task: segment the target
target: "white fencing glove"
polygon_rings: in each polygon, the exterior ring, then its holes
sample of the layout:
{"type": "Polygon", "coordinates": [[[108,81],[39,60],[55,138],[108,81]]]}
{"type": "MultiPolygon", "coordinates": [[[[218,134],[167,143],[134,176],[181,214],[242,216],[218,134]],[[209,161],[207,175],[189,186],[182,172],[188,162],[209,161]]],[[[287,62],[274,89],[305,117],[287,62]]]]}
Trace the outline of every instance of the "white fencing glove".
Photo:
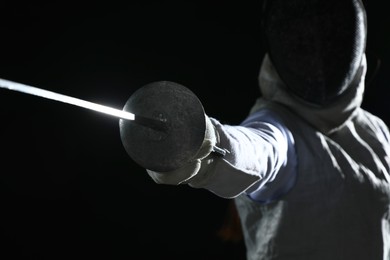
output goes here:
{"type": "Polygon", "coordinates": [[[215,151],[215,149],[220,149],[216,146],[219,141],[219,136],[217,131],[215,127],[212,123],[209,117],[205,115],[206,120],[206,124],[205,135],[203,142],[199,150],[192,160],[190,161],[184,166],[178,169],[168,172],[162,172],[164,173],[157,172],[147,169],[146,170],[149,175],[156,183],[165,184],[177,185],[187,181],[196,175],[199,171],[201,167],[202,160],[209,156],[211,152],[215,151]]]}

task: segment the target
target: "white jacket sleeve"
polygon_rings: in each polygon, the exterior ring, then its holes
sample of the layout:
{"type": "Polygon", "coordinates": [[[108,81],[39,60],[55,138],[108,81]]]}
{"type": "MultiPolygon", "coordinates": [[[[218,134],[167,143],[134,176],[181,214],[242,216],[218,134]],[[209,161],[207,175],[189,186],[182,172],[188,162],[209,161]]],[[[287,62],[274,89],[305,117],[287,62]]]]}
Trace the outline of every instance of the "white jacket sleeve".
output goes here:
{"type": "Polygon", "coordinates": [[[254,121],[244,126],[236,126],[224,125],[214,118],[210,118],[217,130],[220,138],[218,146],[228,151],[224,157],[219,157],[211,155],[203,160],[200,172],[186,182],[192,187],[197,188],[204,188],[212,192],[221,197],[228,198],[233,198],[248,190],[252,186],[260,187],[273,180],[281,167],[286,164],[287,160],[288,140],[281,130],[272,124],[264,121],[254,121]]]}

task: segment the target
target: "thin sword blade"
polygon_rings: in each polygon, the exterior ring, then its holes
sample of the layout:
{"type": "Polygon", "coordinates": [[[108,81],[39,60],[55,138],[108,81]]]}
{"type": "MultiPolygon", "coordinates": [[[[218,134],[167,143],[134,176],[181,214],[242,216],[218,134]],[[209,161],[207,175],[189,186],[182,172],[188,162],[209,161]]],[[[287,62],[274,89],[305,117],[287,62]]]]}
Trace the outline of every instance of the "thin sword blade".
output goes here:
{"type": "Polygon", "coordinates": [[[24,93],[37,96],[44,98],[61,102],[92,110],[119,118],[129,120],[135,120],[135,115],[132,113],[110,107],[98,104],[73,97],[54,92],[39,88],[19,83],[4,79],[0,79],[0,88],[2,88],[10,90],[24,93]]]}

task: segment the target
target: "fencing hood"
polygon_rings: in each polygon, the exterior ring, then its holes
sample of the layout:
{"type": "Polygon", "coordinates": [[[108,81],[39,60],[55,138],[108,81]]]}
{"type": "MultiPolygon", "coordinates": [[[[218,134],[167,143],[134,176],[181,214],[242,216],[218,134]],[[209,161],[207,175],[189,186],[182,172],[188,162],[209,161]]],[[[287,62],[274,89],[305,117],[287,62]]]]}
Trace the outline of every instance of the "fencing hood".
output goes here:
{"type": "Polygon", "coordinates": [[[346,91],[355,77],[359,77],[358,72],[364,55],[366,44],[367,23],[365,10],[361,0],[265,0],[263,19],[263,31],[268,55],[280,77],[289,91],[310,104],[321,106],[325,106],[331,103],[346,91]]]}

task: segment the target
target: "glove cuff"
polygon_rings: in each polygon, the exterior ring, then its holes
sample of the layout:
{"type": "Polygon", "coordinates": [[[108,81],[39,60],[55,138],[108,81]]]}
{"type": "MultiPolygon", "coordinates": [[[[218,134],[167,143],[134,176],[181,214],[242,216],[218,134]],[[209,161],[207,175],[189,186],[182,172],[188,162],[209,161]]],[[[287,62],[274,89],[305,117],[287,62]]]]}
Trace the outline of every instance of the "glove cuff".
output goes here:
{"type": "Polygon", "coordinates": [[[219,141],[219,136],[218,132],[215,127],[212,123],[210,119],[206,114],[205,116],[206,125],[205,130],[205,136],[202,144],[199,150],[195,156],[194,155],[194,159],[198,159],[201,160],[205,158],[212,152],[219,141]]]}

